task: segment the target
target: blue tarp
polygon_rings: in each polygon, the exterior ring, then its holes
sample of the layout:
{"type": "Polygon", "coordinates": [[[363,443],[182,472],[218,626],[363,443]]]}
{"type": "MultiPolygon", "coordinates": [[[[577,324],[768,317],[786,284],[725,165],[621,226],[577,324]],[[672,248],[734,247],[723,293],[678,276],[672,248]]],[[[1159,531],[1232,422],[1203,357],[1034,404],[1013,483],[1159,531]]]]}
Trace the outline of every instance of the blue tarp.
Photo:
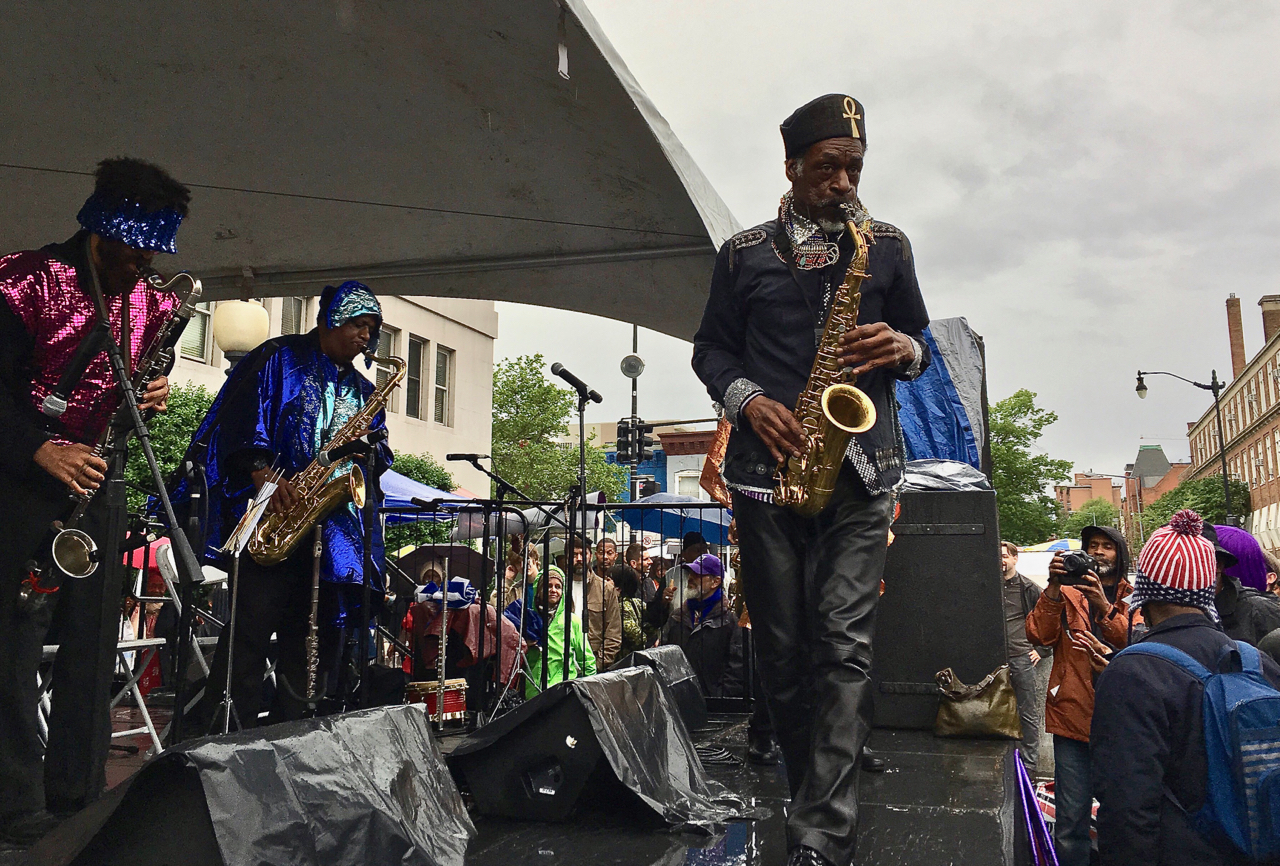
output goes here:
{"type": "Polygon", "coordinates": [[[933,364],[915,382],[897,382],[899,414],[908,460],[936,459],[962,462],[981,469],[981,440],[983,433],[981,417],[973,418],[970,413],[980,411],[980,397],[983,372],[976,340],[963,319],[944,319],[934,323],[923,332],[933,356],[933,364]]]}

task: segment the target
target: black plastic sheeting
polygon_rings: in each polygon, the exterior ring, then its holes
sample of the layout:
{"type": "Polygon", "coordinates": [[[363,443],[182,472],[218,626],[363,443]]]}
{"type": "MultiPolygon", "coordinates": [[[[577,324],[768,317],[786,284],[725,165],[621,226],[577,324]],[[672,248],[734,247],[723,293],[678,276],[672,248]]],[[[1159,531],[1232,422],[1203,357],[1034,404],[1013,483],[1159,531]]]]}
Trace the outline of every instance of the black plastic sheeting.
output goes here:
{"type": "Polygon", "coordinates": [[[667,686],[686,726],[691,731],[695,731],[707,725],[707,705],[696,673],[681,646],[666,645],[633,652],[614,666],[614,670],[645,665],[655,670],[663,684],[667,686]]]}
{"type": "Polygon", "coordinates": [[[370,863],[460,866],[475,830],[431,733],[424,704],[380,708],[310,721],[290,723],[197,742],[168,750],[140,772],[141,776],[164,762],[179,762],[198,769],[219,849],[226,864],[323,864],[327,866],[363,866],[370,863]]]}
{"type": "Polygon", "coordinates": [[[570,681],[571,686],[587,712],[598,741],[617,778],[651,807],[674,829],[719,832],[726,822],[748,816],[743,800],[707,776],[691,737],[676,708],[674,700],[652,668],[635,667],[570,681]]]}

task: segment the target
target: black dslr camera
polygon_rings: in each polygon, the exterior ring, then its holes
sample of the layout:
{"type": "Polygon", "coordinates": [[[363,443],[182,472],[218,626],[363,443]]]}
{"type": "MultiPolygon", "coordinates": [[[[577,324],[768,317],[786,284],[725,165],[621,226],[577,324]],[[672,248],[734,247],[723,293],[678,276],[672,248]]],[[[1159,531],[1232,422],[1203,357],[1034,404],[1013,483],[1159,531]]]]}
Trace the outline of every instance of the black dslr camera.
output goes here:
{"type": "Polygon", "coordinates": [[[1088,584],[1084,577],[1087,573],[1096,569],[1097,563],[1094,557],[1082,551],[1071,551],[1063,554],[1062,561],[1063,566],[1066,570],[1066,574],[1060,577],[1059,581],[1060,585],[1073,586],[1088,584]]]}

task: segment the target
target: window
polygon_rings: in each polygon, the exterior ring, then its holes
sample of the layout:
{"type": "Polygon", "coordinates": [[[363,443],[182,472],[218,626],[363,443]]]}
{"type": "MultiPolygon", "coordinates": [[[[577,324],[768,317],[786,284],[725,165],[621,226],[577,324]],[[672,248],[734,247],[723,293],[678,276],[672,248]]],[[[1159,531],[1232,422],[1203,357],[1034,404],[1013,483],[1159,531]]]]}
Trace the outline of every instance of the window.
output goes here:
{"type": "Polygon", "coordinates": [[[206,363],[210,363],[210,320],[212,305],[208,302],[197,303],[191,319],[188,322],[183,331],[180,342],[180,352],[183,357],[206,363]]]}
{"type": "Polygon", "coordinates": [[[305,317],[306,305],[306,298],[296,297],[286,297],[281,299],[282,303],[281,312],[281,335],[287,335],[303,333],[309,330],[305,317]]]}
{"type": "Polygon", "coordinates": [[[453,422],[451,397],[454,360],[454,351],[445,347],[437,346],[435,357],[434,390],[434,422],[451,427],[453,422]]]}
{"type": "MultiPolygon", "coordinates": [[[[395,355],[395,349],[398,335],[398,331],[384,323],[380,329],[379,340],[376,355],[386,358],[395,355]]],[[[375,372],[375,384],[379,387],[383,386],[392,374],[393,368],[388,364],[376,363],[374,368],[375,372]]],[[[387,412],[397,411],[398,407],[397,394],[393,391],[387,405],[387,412]]]]}
{"type": "Polygon", "coordinates": [[[406,401],[405,414],[409,417],[421,419],[421,392],[422,362],[426,351],[427,341],[415,336],[411,335],[408,340],[407,373],[405,384],[405,391],[406,401]]]}
{"type": "Polygon", "coordinates": [[[693,497],[699,499],[705,499],[706,497],[700,485],[701,473],[691,473],[685,472],[677,475],[677,491],[679,495],[693,497]]]}

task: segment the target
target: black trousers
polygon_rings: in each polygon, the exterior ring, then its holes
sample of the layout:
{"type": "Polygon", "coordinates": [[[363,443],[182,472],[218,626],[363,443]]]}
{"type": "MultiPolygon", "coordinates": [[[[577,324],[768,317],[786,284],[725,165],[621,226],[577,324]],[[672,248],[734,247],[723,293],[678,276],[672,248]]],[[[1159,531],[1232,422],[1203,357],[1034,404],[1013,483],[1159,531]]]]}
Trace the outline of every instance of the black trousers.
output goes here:
{"type": "MultiPolygon", "coordinates": [[[[231,695],[241,727],[256,728],[263,701],[264,683],[272,634],[276,635],[276,673],[278,686],[267,720],[269,724],[301,718],[307,706],[285,687],[286,682],[299,697],[307,691],[306,639],[309,625],[313,557],[310,543],[304,542],[294,554],[282,563],[262,567],[246,553],[241,556],[232,659],[231,695]]],[[[220,634],[205,691],[192,734],[200,733],[200,723],[210,724],[225,689],[230,632],[229,625],[220,634]]],[[[343,636],[335,629],[321,627],[318,679],[328,671],[327,683],[331,686],[335,683],[343,636]]],[[[222,719],[218,718],[216,732],[221,732],[222,719]]],[[[324,622],[323,607],[320,622],[324,622]]]]}
{"type": "MultiPolygon", "coordinates": [[[[120,624],[123,569],[117,557],[105,556],[94,574],[82,579],[67,579],[34,616],[18,609],[18,590],[28,574],[27,564],[45,540],[52,521],[65,518],[71,507],[67,489],[50,477],[38,476],[34,468],[31,479],[0,478],[0,519],[4,540],[0,548],[0,820],[47,807],[56,811],[74,811],[97,799],[105,789],[105,763],[110,743],[111,725],[109,707],[120,624]],[[53,666],[53,687],[47,749],[41,749],[37,717],[38,675],[46,636],[60,644],[53,666]]],[[[117,550],[123,538],[125,513],[125,484],[113,470],[105,488],[99,492],[79,527],[91,535],[101,550],[108,550],[111,537],[117,550]]]]}
{"type": "Polygon", "coordinates": [[[783,751],[792,798],[787,824],[788,848],[806,844],[839,866],[851,862],[856,844],[860,755],[870,731],[872,698],[870,674],[875,616],[891,518],[891,496],[871,497],[847,467],[827,508],[815,518],[803,518],[788,509],[734,493],[733,502],[740,543],[742,579],[764,685],[776,734],[783,751]]]}

